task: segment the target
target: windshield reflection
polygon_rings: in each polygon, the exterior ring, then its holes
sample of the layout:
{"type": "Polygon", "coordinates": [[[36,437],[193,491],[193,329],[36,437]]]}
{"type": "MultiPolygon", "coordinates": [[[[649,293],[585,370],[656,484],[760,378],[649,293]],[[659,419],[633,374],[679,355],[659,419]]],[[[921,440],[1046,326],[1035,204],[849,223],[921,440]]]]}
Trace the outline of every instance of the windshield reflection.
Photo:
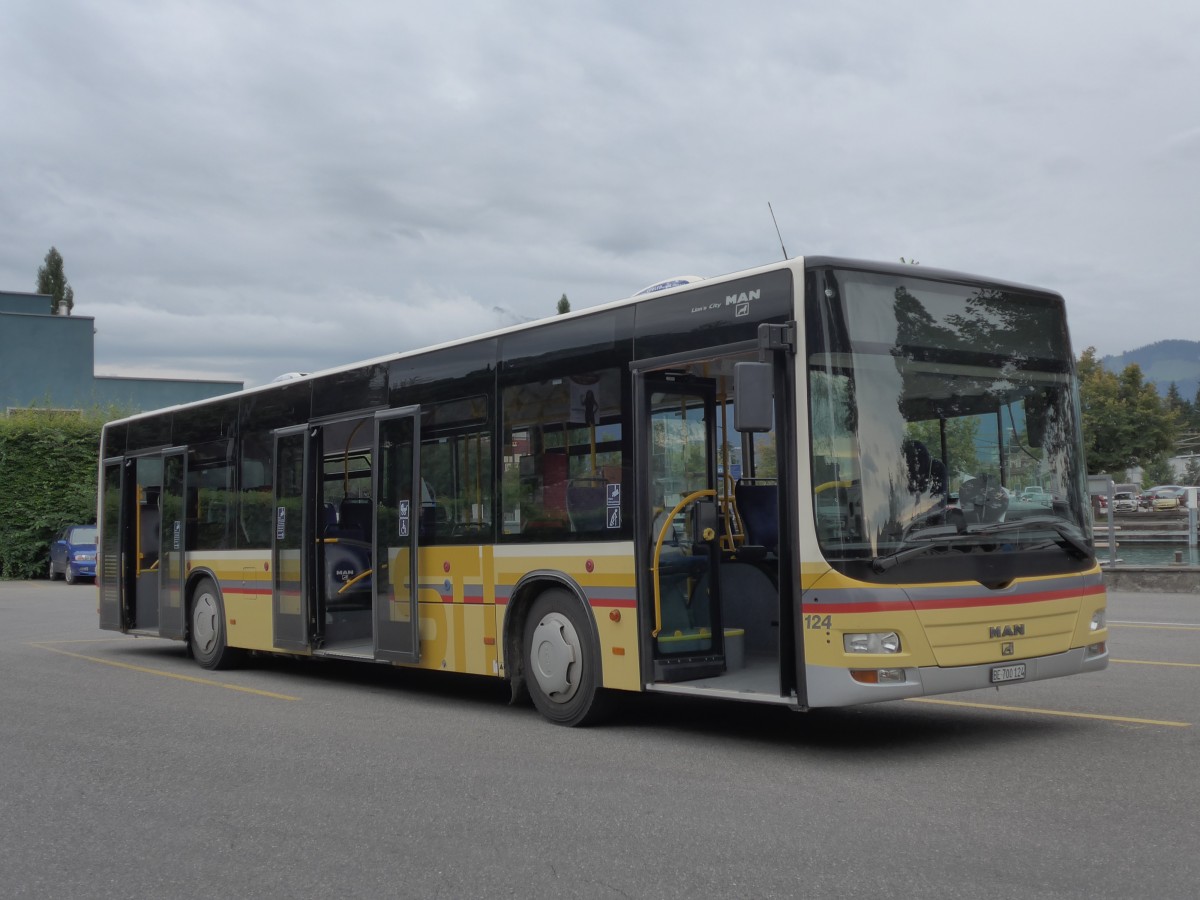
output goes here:
{"type": "Polygon", "coordinates": [[[817,527],[823,553],[829,561],[875,559],[909,548],[925,533],[940,546],[970,553],[982,543],[969,535],[1028,519],[1028,528],[1004,528],[1004,549],[1011,551],[1064,543],[1073,558],[1084,531],[1086,510],[1072,363],[1061,302],[1055,297],[875,273],[831,269],[817,274],[810,292],[807,335],[811,433],[817,527]]]}

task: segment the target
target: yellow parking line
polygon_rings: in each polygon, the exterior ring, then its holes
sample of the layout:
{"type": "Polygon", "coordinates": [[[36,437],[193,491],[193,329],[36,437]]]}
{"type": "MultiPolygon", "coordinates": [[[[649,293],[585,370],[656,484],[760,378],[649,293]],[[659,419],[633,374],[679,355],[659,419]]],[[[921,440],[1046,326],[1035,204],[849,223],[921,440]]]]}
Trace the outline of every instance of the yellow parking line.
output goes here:
{"type": "Polygon", "coordinates": [[[165,677],[192,683],[222,688],[269,698],[291,701],[300,700],[298,697],[265,691],[198,677],[174,673],[118,661],[99,658],[56,648],[43,643],[33,643],[31,646],[75,658],[99,663],[137,672],[165,677]]]}
{"type": "Polygon", "coordinates": [[[1158,720],[1108,715],[1044,709],[928,698],[906,698],[911,702],[924,703],[982,709],[1027,713],[1065,717],[1091,719],[1114,722],[1175,727],[1191,727],[1191,723],[1166,720],[1158,720]]]}
{"type": "Polygon", "coordinates": [[[1200,668],[1200,663],[1191,663],[1169,662],[1140,660],[1124,659],[1110,659],[1110,662],[1114,663],[1135,664],[1156,666],[1200,668]]]}

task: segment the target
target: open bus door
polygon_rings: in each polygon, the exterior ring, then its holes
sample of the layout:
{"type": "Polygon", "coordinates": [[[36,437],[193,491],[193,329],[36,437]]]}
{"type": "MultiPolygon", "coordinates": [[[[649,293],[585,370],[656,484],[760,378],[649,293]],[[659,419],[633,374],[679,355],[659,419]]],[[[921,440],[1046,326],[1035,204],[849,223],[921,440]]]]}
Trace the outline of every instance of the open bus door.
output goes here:
{"type": "Polygon", "coordinates": [[[125,477],[126,469],[133,465],[122,458],[106,459],[103,464],[103,486],[100,514],[100,561],[98,571],[100,629],[125,631],[128,620],[123,606],[131,592],[127,583],[127,557],[131,552],[128,526],[132,504],[125,495],[132,490],[132,480],[125,477]]]}
{"type": "Polygon", "coordinates": [[[159,587],[158,606],[159,635],[165,638],[182,639],[185,634],[184,580],[186,574],[184,560],[186,545],[187,500],[186,489],[186,448],[173,448],[162,453],[162,480],[160,496],[160,544],[158,556],[159,587]]]}
{"type": "Polygon", "coordinates": [[[434,509],[424,504],[419,473],[420,423],[419,406],[377,413],[373,490],[375,501],[373,603],[376,659],[415,663],[419,659],[419,622],[417,602],[418,542],[424,515],[434,509]]]}
{"type": "Polygon", "coordinates": [[[788,354],[761,339],[697,355],[634,362],[639,554],[639,609],[647,636],[645,677],[652,689],[684,693],[731,691],[742,699],[791,705],[804,700],[798,688],[798,649],[792,607],[797,576],[795,474],[789,449],[795,443],[788,354]]]}
{"type": "Polygon", "coordinates": [[[104,460],[101,520],[99,586],[100,626],[105,629],[129,631],[175,639],[185,636],[184,590],[186,538],[186,448],[176,447],[132,457],[104,460]]]}
{"type": "Polygon", "coordinates": [[[639,443],[638,494],[642,518],[649,524],[641,549],[643,605],[650,628],[655,682],[671,682],[719,675],[726,670],[724,641],[720,611],[720,561],[716,456],[715,382],[683,374],[656,372],[642,376],[639,386],[639,419],[644,429],[639,443]]]}
{"type": "Polygon", "coordinates": [[[274,518],[272,526],[272,600],[273,642],[276,647],[302,651],[309,647],[308,600],[310,578],[306,536],[313,533],[310,508],[313,491],[304,489],[312,480],[309,474],[312,463],[310,450],[313,439],[307,425],[275,431],[274,466],[274,518]]]}

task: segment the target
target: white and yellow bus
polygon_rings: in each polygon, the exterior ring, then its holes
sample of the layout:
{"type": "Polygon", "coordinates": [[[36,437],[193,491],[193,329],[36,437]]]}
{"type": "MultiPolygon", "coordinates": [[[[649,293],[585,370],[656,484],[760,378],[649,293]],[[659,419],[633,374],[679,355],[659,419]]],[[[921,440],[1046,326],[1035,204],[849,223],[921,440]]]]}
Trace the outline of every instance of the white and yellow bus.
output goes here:
{"type": "Polygon", "coordinates": [[[686,279],[601,307],[116,421],[103,429],[99,499],[101,628],[184,640],[202,667],[224,668],[250,652],[369,661],[502,678],[553,722],[589,722],[620,691],[650,691],[776,704],[801,710],[1007,685],[1101,669],[1107,664],[1104,584],[1092,549],[1076,380],[1062,297],[1046,290],[931,269],[810,256],[713,279],[686,279]],[[1016,485],[1042,485],[1037,499],[1020,497],[1016,485]]]}

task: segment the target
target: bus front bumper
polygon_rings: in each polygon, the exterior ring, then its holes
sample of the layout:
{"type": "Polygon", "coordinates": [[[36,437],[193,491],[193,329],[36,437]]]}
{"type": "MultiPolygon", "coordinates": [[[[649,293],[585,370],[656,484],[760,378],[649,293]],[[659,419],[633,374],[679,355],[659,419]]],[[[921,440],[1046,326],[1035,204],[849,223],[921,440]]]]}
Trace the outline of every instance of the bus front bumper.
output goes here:
{"type": "Polygon", "coordinates": [[[808,708],[837,707],[1013,685],[1105,669],[1110,658],[1105,644],[1101,651],[1084,647],[1049,656],[956,667],[916,667],[889,671],[895,676],[896,671],[903,673],[903,680],[868,683],[856,679],[849,670],[822,666],[806,666],[808,708]]]}

